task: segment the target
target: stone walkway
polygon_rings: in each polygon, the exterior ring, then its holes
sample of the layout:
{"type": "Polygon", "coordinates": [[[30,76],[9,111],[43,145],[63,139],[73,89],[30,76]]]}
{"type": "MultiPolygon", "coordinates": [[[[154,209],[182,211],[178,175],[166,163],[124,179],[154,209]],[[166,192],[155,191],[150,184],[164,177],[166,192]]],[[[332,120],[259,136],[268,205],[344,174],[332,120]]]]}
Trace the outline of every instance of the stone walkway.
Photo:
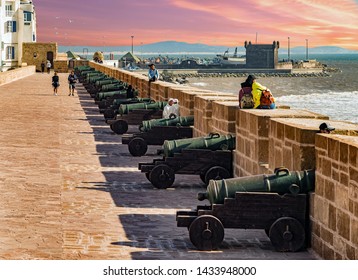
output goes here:
{"type": "Polygon", "coordinates": [[[77,87],[76,97],[67,96],[66,74],[60,74],[61,84],[58,97],[53,95],[51,85],[51,75],[37,73],[31,76],[0,87],[0,259],[219,259],[315,259],[314,255],[306,251],[295,253],[279,253],[274,251],[269,240],[263,231],[255,230],[225,230],[225,239],[219,250],[212,252],[203,252],[196,250],[190,242],[187,229],[176,227],[175,214],[178,209],[194,209],[198,203],[195,195],[204,188],[199,178],[178,175],[174,184],[175,188],[164,190],[154,189],[144,176],[137,168],[138,162],[151,162],[158,147],[151,146],[146,156],[137,159],[130,155],[126,145],[121,145],[121,137],[112,133],[93,101],[81,85],[77,87]]]}

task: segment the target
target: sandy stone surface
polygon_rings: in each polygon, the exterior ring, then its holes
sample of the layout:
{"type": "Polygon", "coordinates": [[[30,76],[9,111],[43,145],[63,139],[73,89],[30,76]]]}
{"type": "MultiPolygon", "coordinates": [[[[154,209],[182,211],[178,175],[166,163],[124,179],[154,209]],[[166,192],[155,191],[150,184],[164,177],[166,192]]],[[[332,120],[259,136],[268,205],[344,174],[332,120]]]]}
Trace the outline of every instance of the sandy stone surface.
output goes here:
{"type": "MultiPolygon", "coordinates": [[[[276,253],[263,230],[225,230],[225,239],[218,251],[210,252],[200,252],[190,242],[187,229],[176,227],[175,214],[177,210],[196,208],[199,203],[196,199],[197,192],[204,190],[204,186],[196,176],[177,176],[173,188],[165,190],[156,190],[137,168],[139,162],[151,162],[159,146],[151,146],[146,156],[137,159],[130,155],[126,145],[121,145],[121,137],[113,133],[98,112],[98,108],[83,87],[78,83],[76,97],[68,96],[67,75],[61,74],[59,96],[53,96],[51,85],[51,75],[39,73],[0,87],[0,259],[220,259],[315,259],[314,255],[307,251],[295,253],[276,253]]],[[[129,127],[134,132],[137,127],[129,127]]]]}

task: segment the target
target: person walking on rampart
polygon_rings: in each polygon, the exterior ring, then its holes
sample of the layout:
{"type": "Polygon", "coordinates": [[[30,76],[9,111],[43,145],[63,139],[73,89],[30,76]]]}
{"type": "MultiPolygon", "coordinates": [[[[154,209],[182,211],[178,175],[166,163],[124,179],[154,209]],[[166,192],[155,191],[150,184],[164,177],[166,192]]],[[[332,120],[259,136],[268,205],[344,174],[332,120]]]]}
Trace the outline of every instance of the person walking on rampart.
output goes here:
{"type": "Polygon", "coordinates": [[[54,75],[52,78],[52,84],[54,91],[54,95],[57,96],[58,88],[60,86],[58,73],[55,70],[54,75]]]}
{"type": "Polygon", "coordinates": [[[74,92],[75,86],[77,80],[77,76],[74,73],[74,71],[71,71],[70,75],[68,76],[69,90],[69,96],[74,96],[74,92]]]}
{"type": "Polygon", "coordinates": [[[48,60],[46,65],[47,69],[47,73],[50,74],[51,66],[52,66],[50,61],[48,60]]]}
{"type": "Polygon", "coordinates": [[[41,66],[41,73],[43,74],[45,69],[45,65],[44,61],[42,61],[41,66]]]}

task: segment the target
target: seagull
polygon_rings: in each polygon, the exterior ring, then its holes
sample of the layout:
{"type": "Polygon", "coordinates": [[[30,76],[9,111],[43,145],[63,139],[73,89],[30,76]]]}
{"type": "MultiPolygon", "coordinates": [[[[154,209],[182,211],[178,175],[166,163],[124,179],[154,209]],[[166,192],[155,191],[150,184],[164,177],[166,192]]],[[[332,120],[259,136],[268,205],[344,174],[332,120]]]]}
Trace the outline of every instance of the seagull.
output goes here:
{"type": "Polygon", "coordinates": [[[69,22],[72,23],[74,21],[70,19],[69,18],[69,22]]]}

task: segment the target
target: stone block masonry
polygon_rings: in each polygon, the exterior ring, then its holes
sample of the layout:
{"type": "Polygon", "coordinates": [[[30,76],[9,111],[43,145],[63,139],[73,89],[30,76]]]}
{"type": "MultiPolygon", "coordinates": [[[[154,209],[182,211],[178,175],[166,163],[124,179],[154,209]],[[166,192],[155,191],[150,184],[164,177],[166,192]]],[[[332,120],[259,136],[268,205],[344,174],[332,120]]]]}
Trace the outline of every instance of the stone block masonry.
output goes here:
{"type": "Polygon", "coordinates": [[[354,260],[358,259],[358,156],[358,137],[327,134],[317,134],[315,139],[316,167],[316,189],[314,194],[310,213],[312,224],[312,247],[323,259],[349,259],[354,260]]]}
{"type": "MultiPolygon", "coordinates": [[[[294,118],[290,119],[277,118],[272,118],[269,122],[269,172],[273,172],[274,168],[280,166],[284,166],[290,170],[297,170],[314,169],[316,166],[315,151],[315,137],[318,131],[319,125],[324,121],[320,119],[298,119],[294,118]]],[[[358,125],[346,122],[336,121],[329,121],[330,125],[336,128],[332,133],[335,134],[358,136],[358,125]]]]}
{"type": "MultiPolygon", "coordinates": [[[[194,137],[205,136],[212,132],[219,132],[222,128],[218,123],[224,123],[228,120],[223,119],[219,120],[220,116],[224,118],[224,114],[217,114],[216,121],[216,127],[213,127],[213,113],[214,101],[235,101],[238,103],[236,95],[230,94],[226,94],[219,95],[214,96],[195,96],[194,103],[194,129],[193,133],[194,137]]],[[[235,132],[232,133],[235,134],[235,132]]]]}
{"type": "Polygon", "coordinates": [[[236,121],[236,151],[234,165],[235,163],[235,176],[239,177],[244,176],[255,175],[269,172],[268,166],[269,160],[269,132],[271,128],[269,122],[271,118],[291,118],[328,119],[328,117],[323,115],[318,114],[304,110],[290,109],[262,110],[256,109],[248,109],[244,110],[237,110],[236,121]]]}
{"type": "Polygon", "coordinates": [[[235,95],[234,100],[230,101],[214,101],[212,104],[212,131],[216,132],[222,135],[231,134],[236,136],[236,111],[239,105],[239,103],[235,95]]]}

